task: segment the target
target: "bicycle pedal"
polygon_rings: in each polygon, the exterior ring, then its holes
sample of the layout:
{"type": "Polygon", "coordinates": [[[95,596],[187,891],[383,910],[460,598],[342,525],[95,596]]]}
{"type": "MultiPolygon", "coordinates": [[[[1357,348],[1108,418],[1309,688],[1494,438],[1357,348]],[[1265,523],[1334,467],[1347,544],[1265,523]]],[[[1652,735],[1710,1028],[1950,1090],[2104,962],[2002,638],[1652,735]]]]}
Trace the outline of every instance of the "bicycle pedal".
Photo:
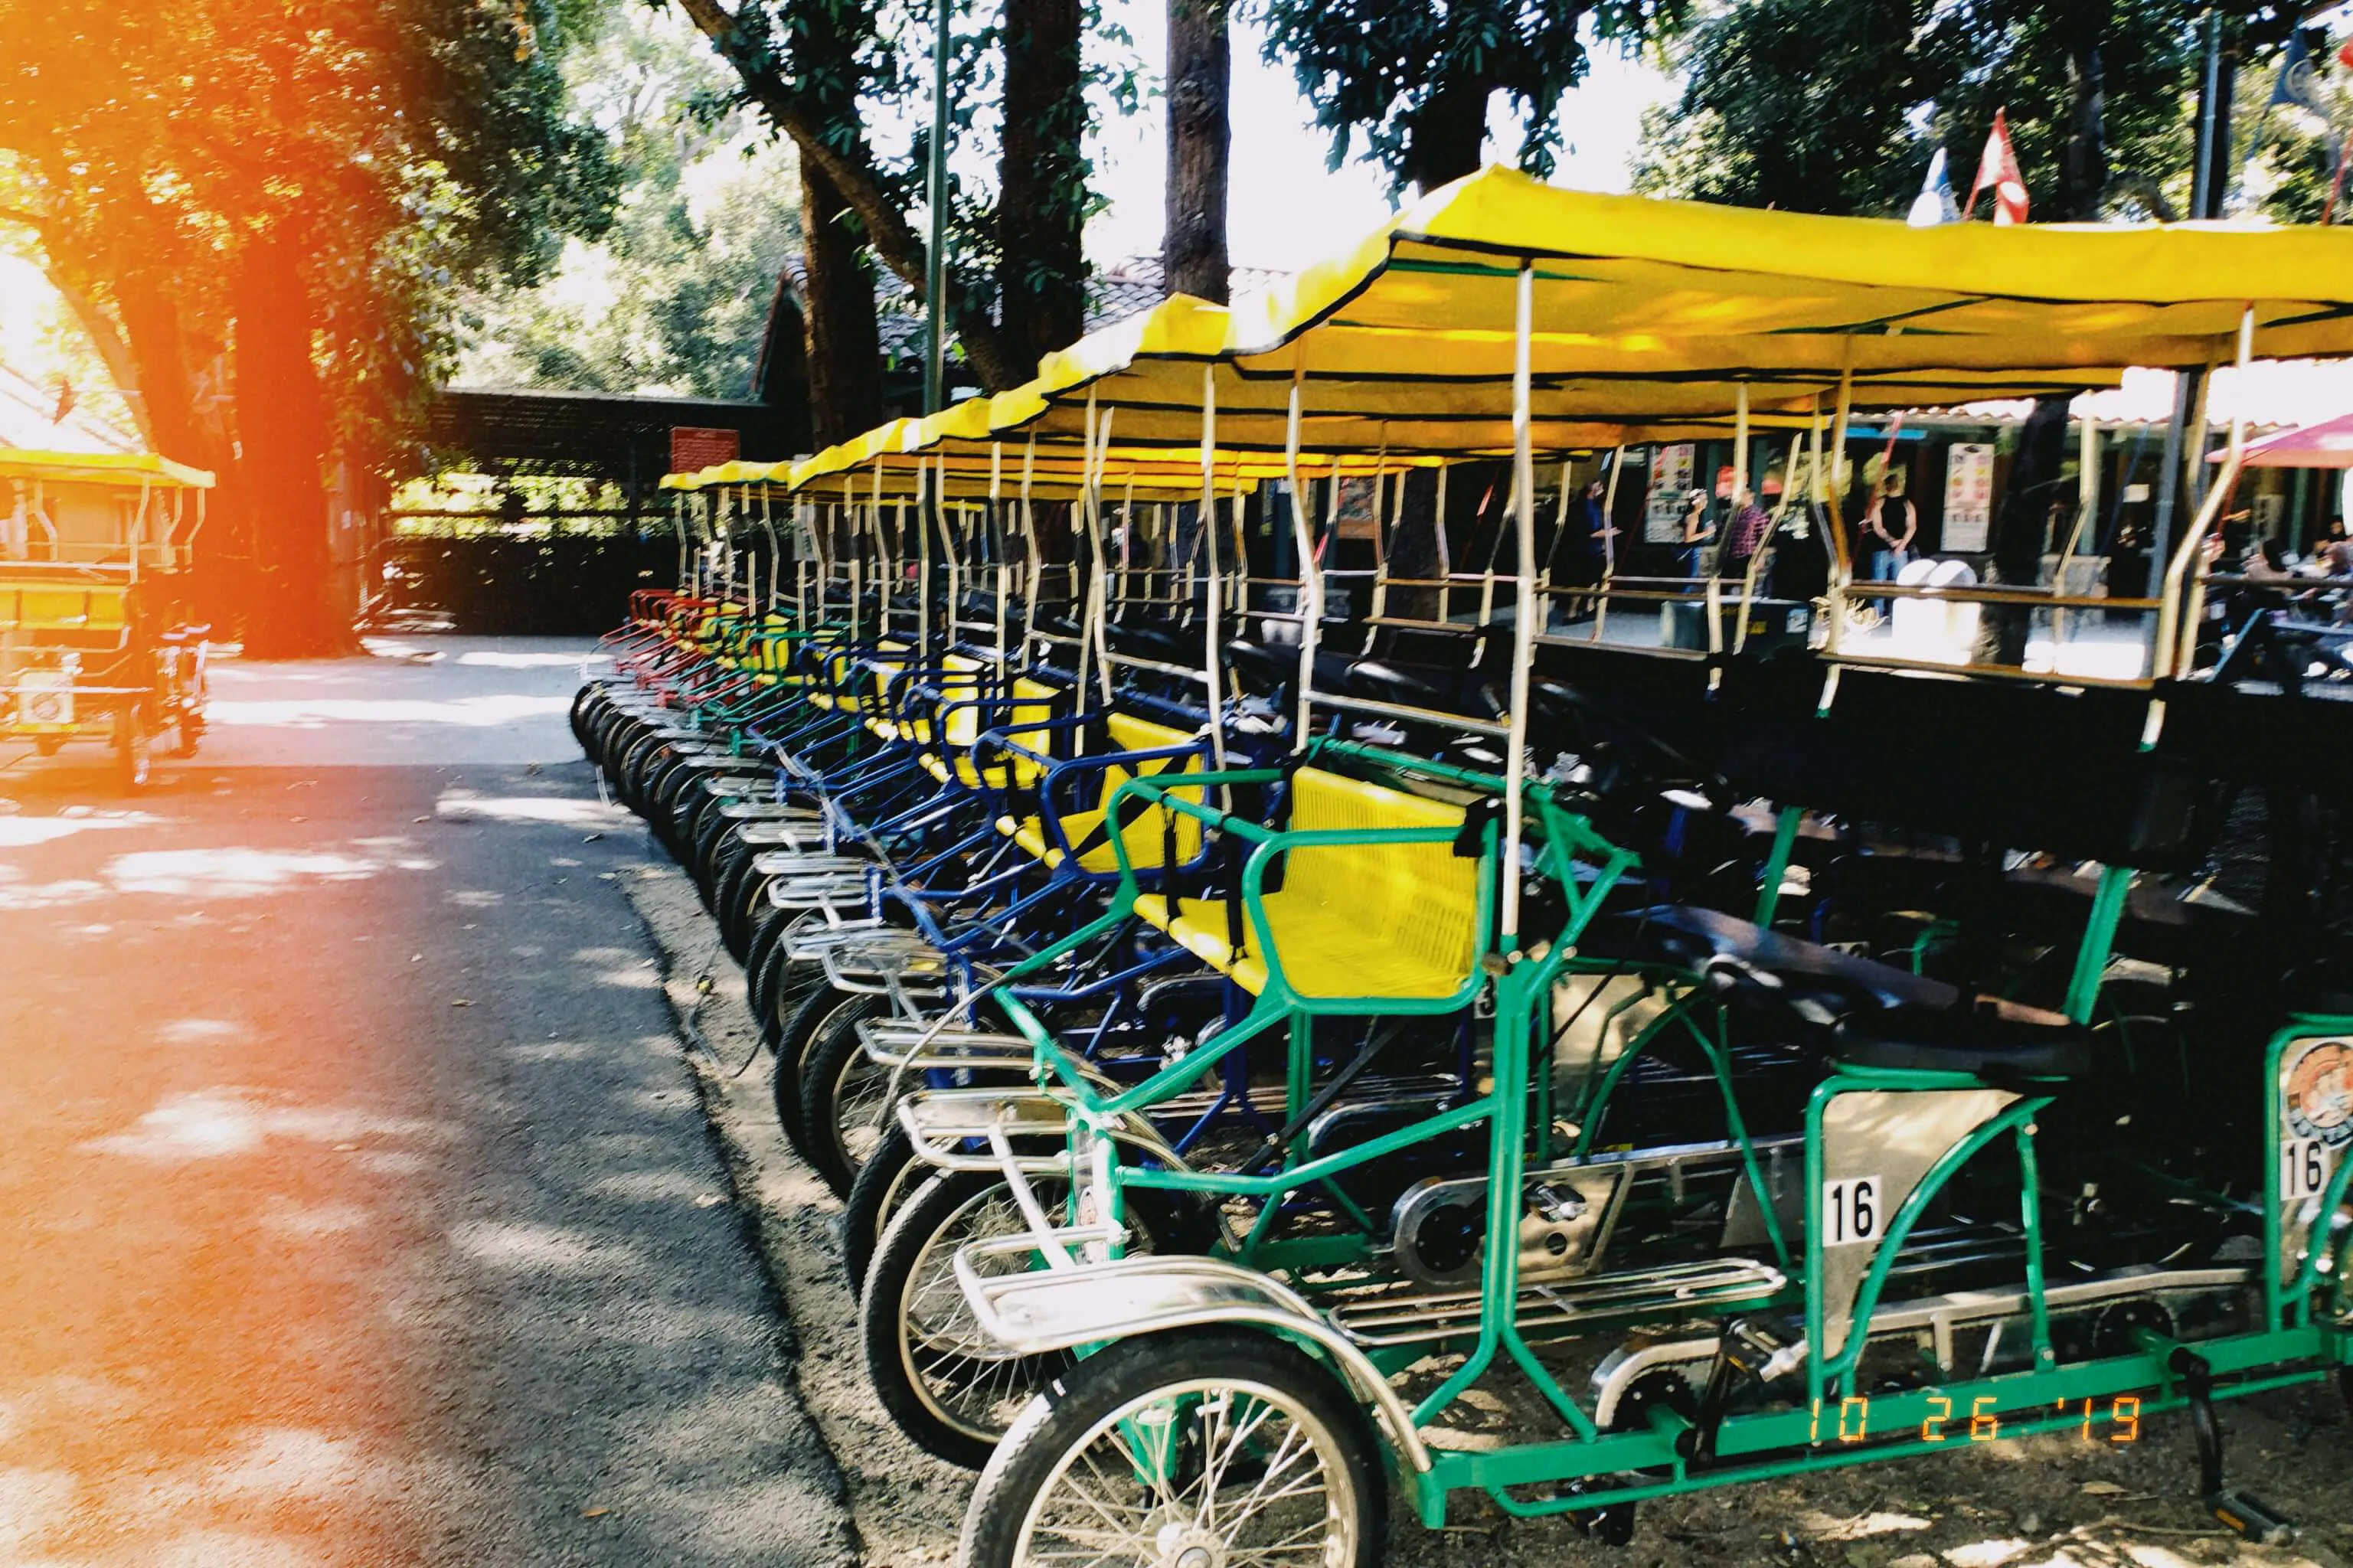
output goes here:
{"type": "Polygon", "coordinates": [[[2284,1544],[2294,1540],[2297,1532],[2294,1522],[2264,1502],[2244,1493],[2233,1490],[2218,1493],[2206,1500],[2212,1515],[2243,1538],[2254,1543],[2271,1545],[2284,1544]]]}

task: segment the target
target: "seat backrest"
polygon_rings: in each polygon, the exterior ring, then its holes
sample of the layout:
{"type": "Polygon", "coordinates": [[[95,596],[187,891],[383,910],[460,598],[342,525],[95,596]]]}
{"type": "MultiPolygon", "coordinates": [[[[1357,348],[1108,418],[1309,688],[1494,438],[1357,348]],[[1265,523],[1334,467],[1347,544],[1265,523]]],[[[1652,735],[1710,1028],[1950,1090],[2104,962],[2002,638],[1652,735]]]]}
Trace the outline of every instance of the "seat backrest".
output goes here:
{"type": "Polygon", "coordinates": [[[1822,717],[1747,714],[1735,723],[1724,769],[1736,785],[1783,804],[1805,805],[1888,826],[2149,870],[2176,870],[2195,863],[2193,784],[2174,761],[2139,749],[2147,698],[2139,692],[1918,678],[1846,670],[1830,711],[1822,717]]]}
{"type": "MultiPolygon", "coordinates": [[[[1478,953],[1478,859],[1455,855],[1451,841],[1401,845],[1304,846],[1287,852],[1282,891],[1345,912],[1366,936],[1437,967],[1467,974],[1478,953]]],[[[1302,768],[1292,776],[1289,827],[1295,831],[1386,828],[1440,828],[1460,831],[1465,820],[1464,808],[1315,768],[1302,768]]]]}
{"type": "MultiPolygon", "coordinates": [[[[1111,748],[1117,752],[1163,751],[1191,744],[1198,738],[1191,733],[1115,710],[1106,716],[1105,726],[1111,748]]],[[[1162,866],[1169,846],[1170,813],[1155,804],[1127,819],[1120,833],[1131,863],[1143,868],[1162,866]]],[[[1203,828],[1198,818],[1176,813],[1174,821],[1175,852],[1179,862],[1188,861],[1200,852],[1203,828]]],[[[1101,793],[1090,810],[1100,811],[1107,805],[1114,790],[1138,774],[1121,764],[1104,768],[1101,793]]],[[[1145,776],[1202,771],[1198,753],[1173,764],[1166,762],[1145,765],[1145,776]]],[[[1106,847],[1102,853],[1082,856],[1089,869],[1107,868],[1113,862],[1106,847]]]]}
{"type": "Polygon", "coordinates": [[[127,584],[15,582],[0,581],[0,625],[13,630],[91,632],[119,632],[128,625],[127,584]]]}

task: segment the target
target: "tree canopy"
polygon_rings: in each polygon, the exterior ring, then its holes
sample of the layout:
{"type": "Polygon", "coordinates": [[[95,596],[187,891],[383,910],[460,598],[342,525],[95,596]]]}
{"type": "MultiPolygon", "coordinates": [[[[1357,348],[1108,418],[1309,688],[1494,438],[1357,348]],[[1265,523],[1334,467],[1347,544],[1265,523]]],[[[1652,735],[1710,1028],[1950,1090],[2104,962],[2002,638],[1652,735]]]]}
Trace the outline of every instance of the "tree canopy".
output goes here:
{"type": "Polygon", "coordinates": [[[725,398],[747,397],[779,276],[789,272],[801,238],[798,174],[793,158],[728,103],[733,81],[704,44],[668,13],[635,6],[613,15],[597,37],[574,50],[565,68],[577,109],[606,141],[623,176],[611,226],[598,239],[573,239],[555,266],[491,278],[472,305],[475,321],[458,374],[460,381],[620,393],[663,393],[725,398]]]}
{"type": "MultiPolygon", "coordinates": [[[[2094,218],[2110,210],[2164,216],[2188,208],[2200,13],[2165,0],[1753,0],[1716,9],[1698,21],[1672,54],[1685,79],[1678,101],[1647,117],[1637,188],[1704,200],[1833,214],[1897,214],[1911,203],[1934,150],[1943,146],[1963,195],[1996,109],[2002,109],[2034,202],[2034,217],[2094,218]]],[[[2236,58],[2252,61],[2284,35],[2286,21],[2274,5],[2226,5],[2236,58]]]]}
{"type": "Polygon", "coordinates": [[[224,513],[207,542],[242,544],[262,579],[257,640],[293,652],[343,641],[323,605],[326,465],[376,471],[387,463],[436,369],[451,353],[457,287],[491,272],[530,277],[553,263],[560,232],[594,232],[607,220],[616,181],[601,139],[568,117],[558,60],[594,14],[593,0],[524,0],[495,9],[467,0],[377,0],[322,9],[289,0],[0,0],[0,215],[37,235],[40,258],[117,375],[151,445],[226,473],[224,513]]]}
{"type": "Polygon", "coordinates": [[[1511,100],[1521,127],[1520,165],[1539,177],[1550,173],[1561,142],[1560,102],[1587,73],[1587,37],[1625,43],[1672,32],[1688,9],[1683,0],[1254,0],[1268,31],[1267,59],[1289,65],[1332,143],[1332,167],[1345,162],[1358,139],[1397,185],[1429,189],[1477,170],[1492,99],[1500,92],[1511,100]]]}

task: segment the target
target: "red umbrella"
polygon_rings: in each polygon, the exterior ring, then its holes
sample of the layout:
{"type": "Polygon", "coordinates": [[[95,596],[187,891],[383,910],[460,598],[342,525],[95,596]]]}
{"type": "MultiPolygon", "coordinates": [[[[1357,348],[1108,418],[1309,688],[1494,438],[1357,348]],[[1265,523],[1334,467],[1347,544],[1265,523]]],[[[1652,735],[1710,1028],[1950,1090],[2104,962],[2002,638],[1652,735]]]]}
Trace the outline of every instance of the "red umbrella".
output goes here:
{"type": "MultiPolygon", "coordinates": [[[[2281,432],[2247,444],[2242,460],[2246,466],[2299,468],[2353,468],[2353,413],[2329,420],[2281,432]]],[[[2210,454],[2208,461],[2221,461],[2225,453],[2219,451],[2210,454]]]]}

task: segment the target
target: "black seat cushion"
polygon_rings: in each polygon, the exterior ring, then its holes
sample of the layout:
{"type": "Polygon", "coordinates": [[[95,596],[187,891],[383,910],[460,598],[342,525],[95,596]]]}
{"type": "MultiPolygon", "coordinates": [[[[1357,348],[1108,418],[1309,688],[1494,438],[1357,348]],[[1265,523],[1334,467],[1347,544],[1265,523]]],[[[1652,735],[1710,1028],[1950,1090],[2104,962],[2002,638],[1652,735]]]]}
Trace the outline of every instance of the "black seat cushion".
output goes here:
{"type": "Polygon", "coordinates": [[[1203,647],[1198,637],[1188,637],[1172,628],[1121,623],[1107,627],[1107,641],[1113,651],[1131,657],[1188,668],[1198,667],[1202,661],[1203,647]]]}
{"type": "Polygon", "coordinates": [[[1835,998],[1855,1006],[1883,1009],[1901,1007],[1926,1012],[1952,1007],[1960,998],[1956,987],[1898,968],[1763,928],[1748,921],[1695,906],[1664,905],[1597,921],[1577,945],[1584,955],[1668,963],[1702,972],[1715,960],[1726,960],[1788,983],[1818,998],[1835,998]]]}
{"type": "Polygon", "coordinates": [[[2089,1032],[2059,1016],[1981,997],[1975,1005],[1935,1010],[1905,1008],[1855,1013],[1841,1020],[1834,1031],[1834,1053],[1840,1060],[1855,1066],[1954,1071],[1995,1079],[2006,1077],[2065,1078],[2086,1073],[2092,1061],[2089,1032]]]}
{"type": "Polygon", "coordinates": [[[1351,695],[1436,711],[1494,716],[1479,698],[1474,671],[1437,667],[1406,665],[1388,660],[1361,659],[1350,665],[1343,676],[1344,689],[1351,695]]]}

